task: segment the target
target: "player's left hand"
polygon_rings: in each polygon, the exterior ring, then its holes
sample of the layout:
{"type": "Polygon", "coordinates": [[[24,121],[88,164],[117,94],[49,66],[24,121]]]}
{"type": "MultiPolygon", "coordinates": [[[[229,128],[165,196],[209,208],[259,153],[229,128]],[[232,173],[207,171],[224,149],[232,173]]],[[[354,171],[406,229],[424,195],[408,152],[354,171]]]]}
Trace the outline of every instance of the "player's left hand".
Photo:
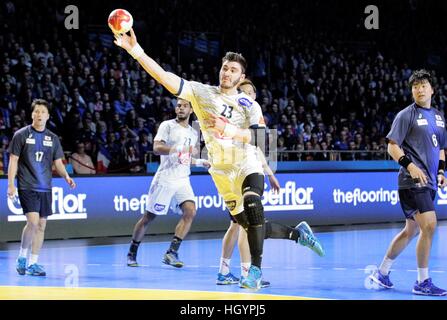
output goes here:
{"type": "Polygon", "coordinates": [[[203,168],[204,166],[207,170],[208,169],[212,166],[211,165],[209,161],[205,160],[203,163],[203,168]]]}
{"type": "Polygon", "coordinates": [[[438,176],[437,174],[438,187],[443,188],[447,186],[447,182],[446,178],[443,174],[439,174],[438,176]]]}
{"type": "Polygon", "coordinates": [[[65,178],[65,179],[67,183],[70,187],[72,189],[74,189],[76,186],[76,184],[72,178],[68,176],[68,177],[65,178]]]}
{"type": "Polygon", "coordinates": [[[280,192],[280,186],[279,182],[275,176],[273,175],[268,175],[268,177],[271,189],[274,190],[274,193],[277,194],[280,192]]]}
{"type": "Polygon", "coordinates": [[[218,132],[216,133],[223,134],[226,124],[228,121],[225,117],[219,116],[214,115],[216,114],[208,113],[207,118],[204,120],[206,128],[218,132]]]}

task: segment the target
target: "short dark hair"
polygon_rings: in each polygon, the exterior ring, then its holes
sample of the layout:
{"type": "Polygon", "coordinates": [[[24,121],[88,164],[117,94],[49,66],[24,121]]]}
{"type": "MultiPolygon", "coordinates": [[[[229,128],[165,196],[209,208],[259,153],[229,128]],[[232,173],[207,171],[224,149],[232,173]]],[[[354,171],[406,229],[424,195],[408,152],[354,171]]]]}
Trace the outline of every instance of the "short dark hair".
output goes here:
{"type": "Polygon", "coordinates": [[[252,86],[254,92],[256,93],[256,91],[257,91],[255,86],[251,80],[247,79],[243,80],[239,85],[239,87],[240,87],[244,85],[248,85],[252,86]]]}
{"type": "Polygon", "coordinates": [[[34,99],[31,105],[31,111],[34,112],[35,107],[38,105],[42,105],[46,107],[48,111],[48,113],[50,113],[50,109],[49,105],[47,101],[43,99],[34,99]]]}
{"type": "Polygon", "coordinates": [[[242,69],[242,73],[244,74],[247,68],[247,64],[246,59],[241,55],[243,54],[232,52],[227,52],[223,58],[222,59],[222,63],[224,63],[226,61],[233,62],[237,62],[241,65],[242,69]]]}
{"type": "Polygon", "coordinates": [[[433,87],[433,80],[432,76],[430,72],[424,69],[415,70],[409,79],[409,85],[411,89],[414,84],[417,84],[425,81],[429,82],[432,87],[433,87]]]}

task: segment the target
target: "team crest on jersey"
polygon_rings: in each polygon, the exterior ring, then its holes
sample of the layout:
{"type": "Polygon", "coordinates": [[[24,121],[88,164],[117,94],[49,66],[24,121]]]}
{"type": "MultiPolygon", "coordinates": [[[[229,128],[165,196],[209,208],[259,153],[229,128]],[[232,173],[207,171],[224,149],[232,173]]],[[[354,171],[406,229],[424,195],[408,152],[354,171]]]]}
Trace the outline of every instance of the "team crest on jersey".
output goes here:
{"type": "Polygon", "coordinates": [[[235,209],[236,207],[236,201],[225,201],[226,205],[228,209],[229,210],[231,211],[235,209]]]}
{"type": "Polygon", "coordinates": [[[166,206],[161,204],[156,203],[154,206],[154,210],[158,212],[163,211],[166,206]]]}
{"type": "Polygon", "coordinates": [[[251,103],[249,99],[242,97],[243,98],[239,98],[238,101],[239,105],[245,106],[245,107],[249,108],[251,107],[253,103],[252,102],[251,103]]]}

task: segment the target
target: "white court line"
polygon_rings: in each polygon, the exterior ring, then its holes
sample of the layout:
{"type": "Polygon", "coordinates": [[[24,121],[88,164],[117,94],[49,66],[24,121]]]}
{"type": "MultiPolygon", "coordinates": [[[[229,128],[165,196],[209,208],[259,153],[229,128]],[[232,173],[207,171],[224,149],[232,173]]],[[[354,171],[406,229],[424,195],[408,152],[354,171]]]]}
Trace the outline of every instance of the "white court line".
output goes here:
{"type": "Polygon", "coordinates": [[[285,269],[297,269],[297,267],[285,267],[285,269]]]}
{"type": "Polygon", "coordinates": [[[322,270],[322,268],[320,267],[310,267],[307,269],[314,270],[322,270]]]}
{"type": "Polygon", "coordinates": [[[346,268],[333,268],[333,270],[342,271],[344,271],[348,269],[346,268]]]}
{"type": "Polygon", "coordinates": [[[417,272],[417,270],[405,270],[408,272],[417,272]]]}
{"type": "Polygon", "coordinates": [[[113,267],[124,266],[126,265],[123,264],[112,264],[113,267]]]}
{"type": "Polygon", "coordinates": [[[87,266],[101,266],[101,264],[87,264],[87,266]]]}
{"type": "Polygon", "coordinates": [[[445,271],[436,270],[432,270],[429,272],[438,273],[444,273],[445,271]]]}

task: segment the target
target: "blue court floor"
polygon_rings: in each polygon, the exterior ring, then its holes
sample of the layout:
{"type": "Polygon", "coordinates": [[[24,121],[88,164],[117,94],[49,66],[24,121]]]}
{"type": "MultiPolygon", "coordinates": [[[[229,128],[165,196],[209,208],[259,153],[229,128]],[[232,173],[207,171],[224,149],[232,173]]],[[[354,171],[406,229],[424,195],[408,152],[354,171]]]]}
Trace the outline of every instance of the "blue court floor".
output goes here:
{"type": "MultiPolygon", "coordinates": [[[[185,264],[184,268],[178,269],[162,264],[161,259],[170,241],[146,241],[140,246],[138,258],[141,268],[131,268],[126,266],[127,238],[121,238],[121,244],[103,245],[78,245],[65,241],[47,241],[44,245],[39,262],[45,266],[47,273],[46,277],[19,276],[15,270],[18,244],[12,244],[10,249],[0,251],[0,289],[4,291],[14,287],[63,287],[78,286],[82,288],[122,288],[175,290],[170,292],[172,299],[176,299],[175,293],[185,291],[209,292],[214,294],[213,298],[226,299],[225,292],[247,294],[247,290],[241,289],[236,285],[228,286],[217,286],[215,282],[221,250],[220,232],[214,238],[200,239],[200,234],[193,235],[182,243],[179,253],[185,264]]],[[[283,297],[363,300],[378,299],[447,299],[416,296],[411,293],[412,287],[417,277],[415,252],[416,238],[397,260],[392,268],[391,279],[394,283],[396,289],[375,291],[366,279],[374,265],[379,265],[390,241],[400,229],[396,228],[378,228],[362,227],[356,230],[329,231],[316,233],[324,246],[326,253],[324,258],[319,257],[308,249],[290,241],[280,240],[265,240],[263,266],[264,278],[272,283],[270,288],[262,289],[253,294],[273,295],[283,297]]],[[[430,274],[435,284],[447,289],[447,223],[439,223],[433,244],[430,267],[430,274]]],[[[239,277],[240,272],[238,252],[236,248],[231,263],[233,273],[239,277]]]]}

